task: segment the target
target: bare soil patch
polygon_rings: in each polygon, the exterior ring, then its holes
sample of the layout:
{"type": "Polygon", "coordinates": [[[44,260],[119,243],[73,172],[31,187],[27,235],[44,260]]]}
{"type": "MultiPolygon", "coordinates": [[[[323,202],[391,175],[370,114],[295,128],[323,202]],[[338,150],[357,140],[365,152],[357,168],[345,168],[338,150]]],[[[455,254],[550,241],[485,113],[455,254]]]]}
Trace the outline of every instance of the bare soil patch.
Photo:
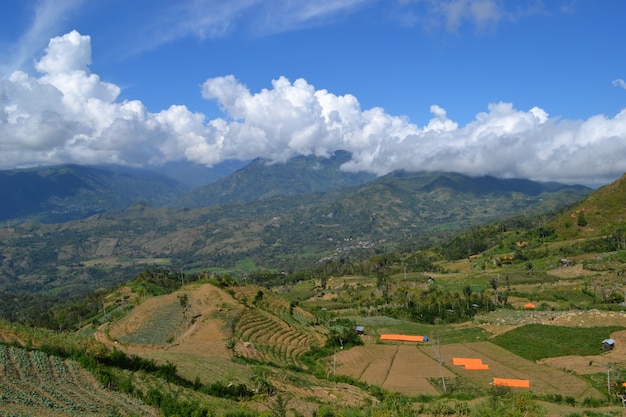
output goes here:
{"type": "MultiPolygon", "coordinates": [[[[228,350],[226,341],[230,336],[227,324],[228,318],[237,315],[242,306],[227,293],[211,284],[191,284],[178,292],[148,299],[136,307],[125,317],[119,321],[102,325],[95,333],[96,340],[130,354],[136,354],[146,358],[154,359],[159,363],[171,362],[176,364],[181,375],[193,381],[197,375],[205,383],[220,379],[239,381],[248,375],[246,366],[234,364],[230,361],[231,354],[228,350]],[[189,309],[187,313],[188,324],[169,343],[155,344],[123,343],[119,340],[125,335],[142,330],[149,332],[155,312],[165,309],[180,302],[177,297],[182,294],[187,294],[189,309]]],[[[182,307],[180,307],[180,318],[182,322],[182,307]]]]}
{"type": "MultiPolygon", "coordinates": [[[[354,377],[367,383],[377,385],[390,390],[410,395],[429,394],[437,394],[437,390],[428,380],[432,378],[440,378],[442,370],[434,359],[426,354],[413,343],[398,342],[386,344],[368,343],[363,346],[356,347],[346,351],[337,352],[337,373],[354,377]]],[[[448,369],[443,369],[444,375],[451,378],[453,374],[448,369]]]]}

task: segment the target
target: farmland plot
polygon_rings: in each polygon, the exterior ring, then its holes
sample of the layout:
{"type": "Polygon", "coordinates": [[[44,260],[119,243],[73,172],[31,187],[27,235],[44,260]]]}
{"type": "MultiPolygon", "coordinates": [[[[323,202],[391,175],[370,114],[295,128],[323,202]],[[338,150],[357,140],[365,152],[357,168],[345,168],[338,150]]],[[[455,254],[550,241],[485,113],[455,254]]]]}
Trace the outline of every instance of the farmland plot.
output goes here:
{"type": "Polygon", "coordinates": [[[399,346],[388,375],[382,387],[392,391],[400,392],[411,395],[426,394],[438,394],[437,390],[432,386],[428,380],[430,378],[440,377],[441,373],[440,368],[436,362],[412,345],[403,344],[399,346]]]}
{"type": "Polygon", "coordinates": [[[447,366],[458,375],[482,387],[489,387],[495,377],[499,378],[524,379],[530,380],[530,390],[539,393],[564,393],[575,398],[582,398],[590,396],[601,398],[601,394],[580,377],[564,371],[535,363],[522,358],[490,342],[478,342],[474,343],[441,345],[442,356],[447,366]],[[463,367],[452,366],[452,357],[465,357],[478,358],[490,366],[488,370],[464,370],[463,367]]]}
{"type": "Polygon", "coordinates": [[[311,313],[298,306],[292,306],[283,298],[270,291],[254,286],[242,286],[236,288],[236,298],[240,300],[244,299],[251,301],[262,293],[261,298],[254,304],[258,307],[269,312],[273,315],[288,323],[304,325],[311,325],[317,323],[317,318],[311,313]]]}
{"type": "Polygon", "coordinates": [[[203,383],[212,383],[218,381],[245,382],[247,373],[244,366],[236,364],[230,361],[232,354],[226,347],[226,342],[232,333],[228,323],[243,307],[227,293],[221,289],[209,284],[189,284],[181,291],[148,299],[133,309],[126,317],[109,324],[108,336],[105,332],[105,324],[95,334],[96,339],[107,345],[123,351],[129,355],[136,354],[145,358],[154,359],[158,364],[175,363],[180,375],[190,380],[199,377],[203,383]],[[185,318],[179,297],[182,293],[187,295],[189,308],[185,318]]]}
{"type": "Polygon", "coordinates": [[[251,308],[244,311],[237,320],[234,334],[241,342],[237,348],[238,353],[242,356],[259,360],[303,367],[300,356],[309,350],[311,346],[320,345],[323,341],[323,337],[306,326],[286,322],[278,317],[258,308],[251,308]]]}
{"type": "MultiPolygon", "coordinates": [[[[364,382],[380,386],[387,389],[411,395],[428,394],[437,394],[437,390],[430,384],[429,378],[441,378],[441,371],[436,361],[412,344],[368,344],[337,353],[337,372],[354,377],[364,382]]],[[[444,370],[445,376],[449,377],[453,375],[450,371],[444,370]]]]}
{"type": "Polygon", "coordinates": [[[132,314],[123,319],[110,329],[110,336],[126,343],[153,345],[162,345],[167,343],[167,341],[176,337],[187,327],[183,314],[183,309],[176,297],[166,296],[162,299],[153,298],[146,301],[132,314]],[[169,299],[167,303],[162,302],[166,297],[169,299]],[[138,310],[142,314],[137,314],[138,310]]]}
{"type": "Polygon", "coordinates": [[[155,411],[123,394],[111,392],[97,387],[91,376],[80,368],[75,362],[68,361],[36,351],[29,351],[19,348],[0,345],[0,414],[7,413],[18,416],[42,415],[59,416],[107,416],[119,413],[152,416],[158,415],[155,411]]]}

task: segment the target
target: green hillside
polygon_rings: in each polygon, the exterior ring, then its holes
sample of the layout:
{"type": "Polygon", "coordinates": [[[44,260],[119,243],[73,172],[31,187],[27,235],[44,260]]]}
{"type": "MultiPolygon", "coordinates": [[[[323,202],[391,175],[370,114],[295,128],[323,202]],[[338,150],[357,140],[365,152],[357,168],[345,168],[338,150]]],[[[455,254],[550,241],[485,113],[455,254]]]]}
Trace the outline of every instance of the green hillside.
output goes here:
{"type": "Polygon", "coordinates": [[[343,151],[337,151],[328,158],[311,156],[297,156],[285,162],[270,163],[268,160],[256,159],[246,166],[215,182],[196,188],[171,204],[176,207],[185,207],[196,208],[229,203],[246,202],[274,197],[324,192],[334,189],[348,187],[363,184],[375,178],[373,174],[363,172],[355,173],[346,172],[341,170],[341,165],[350,160],[350,153],[343,151]]]}
{"type": "Polygon", "coordinates": [[[253,270],[293,270],[312,267],[325,258],[363,259],[374,254],[426,246],[461,230],[511,216],[544,213],[579,200],[592,190],[586,188],[565,186],[558,187],[489,178],[471,178],[455,174],[435,173],[399,173],[377,179],[362,185],[319,193],[274,197],[248,202],[193,209],[154,208],[143,202],[124,209],[110,211],[83,219],[59,224],[24,223],[0,229],[0,246],[3,256],[0,272],[0,289],[13,292],[23,291],[70,295],[123,282],[149,265],[166,265],[176,270],[223,269],[240,276],[253,270]]]}
{"type": "Polygon", "coordinates": [[[17,224],[26,220],[47,223],[59,223],[90,216],[97,213],[124,208],[141,200],[153,206],[162,206],[181,194],[181,184],[173,179],[151,172],[118,167],[86,167],[75,165],[64,165],[46,168],[37,168],[7,171],[0,171],[0,200],[4,202],[0,207],[0,221],[6,221],[10,224],[17,224]]]}
{"type": "Polygon", "coordinates": [[[619,235],[621,240],[626,228],[626,175],[610,184],[601,187],[584,200],[565,211],[555,223],[556,233],[564,238],[580,238],[597,237],[607,235],[619,235]]]}

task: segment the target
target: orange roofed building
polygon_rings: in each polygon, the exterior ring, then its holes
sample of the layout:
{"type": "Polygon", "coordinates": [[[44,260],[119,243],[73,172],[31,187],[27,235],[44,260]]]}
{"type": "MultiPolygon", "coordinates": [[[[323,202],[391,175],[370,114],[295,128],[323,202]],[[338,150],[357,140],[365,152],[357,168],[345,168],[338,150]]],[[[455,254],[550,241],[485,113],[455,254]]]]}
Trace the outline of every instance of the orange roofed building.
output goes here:
{"type": "Polygon", "coordinates": [[[498,378],[494,378],[493,383],[494,386],[516,387],[523,388],[530,388],[530,380],[510,379],[498,378]]]}
{"type": "Polygon", "coordinates": [[[392,341],[396,341],[419,342],[428,342],[429,340],[427,336],[414,336],[410,335],[392,334],[381,334],[380,340],[392,341]]]}

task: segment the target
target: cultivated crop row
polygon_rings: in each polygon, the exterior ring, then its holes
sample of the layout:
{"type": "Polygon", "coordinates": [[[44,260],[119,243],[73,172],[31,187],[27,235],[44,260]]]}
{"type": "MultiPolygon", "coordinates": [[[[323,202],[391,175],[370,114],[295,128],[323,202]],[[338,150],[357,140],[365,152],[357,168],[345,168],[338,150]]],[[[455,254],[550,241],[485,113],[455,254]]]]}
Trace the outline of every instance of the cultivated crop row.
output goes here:
{"type": "Polygon", "coordinates": [[[303,353],[309,350],[312,346],[321,344],[321,337],[307,327],[296,324],[289,323],[260,309],[253,308],[244,311],[237,321],[235,335],[244,343],[244,347],[239,349],[239,353],[247,357],[287,365],[303,366],[300,357],[303,353]]]}
{"type": "Polygon", "coordinates": [[[304,325],[314,325],[317,321],[315,316],[307,311],[297,306],[291,304],[284,299],[269,291],[263,290],[253,286],[243,286],[237,288],[236,298],[241,299],[245,299],[249,302],[253,302],[256,306],[269,312],[273,315],[288,323],[304,325]]]}
{"type": "Polygon", "coordinates": [[[183,309],[178,301],[172,301],[170,303],[146,312],[145,317],[151,318],[143,323],[136,329],[118,338],[122,341],[135,344],[155,344],[153,345],[166,344],[170,340],[178,336],[186,327],[188,323],[183,314],[183,309]]]}
{"type": "Polygon", "coordinates": [[[0,414],[26,407],[34,407],[49,411],[54,414],[104,416],[116,411],[122,410],[128,412],[147,414],[141,411],[141,407],[131,399],[120,395],[115,395],[94,385],[83,375],[81,370],[76,363],[51,356],[39,351],[30,351],[12,346],[0,345],[0,410],[0,414]]]}

